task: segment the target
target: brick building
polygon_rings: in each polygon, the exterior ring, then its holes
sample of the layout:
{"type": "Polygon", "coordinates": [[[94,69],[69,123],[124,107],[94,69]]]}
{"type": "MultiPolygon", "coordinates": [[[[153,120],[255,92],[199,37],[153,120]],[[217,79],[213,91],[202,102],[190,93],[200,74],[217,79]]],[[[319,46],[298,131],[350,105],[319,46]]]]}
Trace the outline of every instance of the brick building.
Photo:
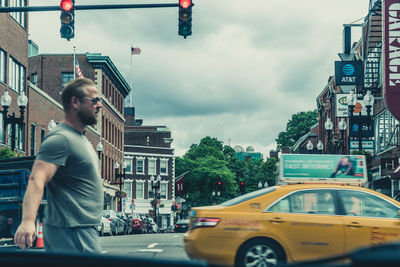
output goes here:
{"type": "MultiPolygon", "coordinates": [[[[28,65],[28,57],[27,53],[28,41],[28,28],[27,21],[28,17],[27,13],[17,13],[0,13],[0,98],[7,90],[12,100],[12,102],[8,111],[8,114],[15,112],[16,116],[19,117],[19,108],[17,104],[17,99],[20,94],[26,91],[26,72],[28,65]]],[[[0,113],[0,149],[10,145],[10,138],[5,138],[10,134],[11,125],[9,125],[7,130],[4,130],[3,119],[3,113],[0,113]]],[[[23,154],[25,150],[25,137],[23,127],[16,126],[16,149],[23,154]]],[[[13,2],[7,1],[0,1],[0,7],[11,6],[28,5],[28,1],[17,1],[13,2]]]]}
{"type": "Polygon", "coordinates": [[[175,161],[174,150],[171,146],[172,139],[170,130],[165,126],[142,126],[142,120],[135,120],[134,107],[125,108],[126,123],[125,128],[125,145],[124,156],[126,167],[126,173],[125,190],[127,193],[129,203],[126,207],[126,212],[134,212],[145,215],[151,214],[153,209],[150,203],[154,198],[154,190],[152,189],[151,176],[154,179],[161,178],[159,194],[160,198],[158,205],[158,224],[161,228],[165,228],[174,223],[174,218],[175,214],[171,211],[171,207],[175,199],[175,161]]]}
{"type": "MultiPolygon", "coordinates": [[[[119,209],[116,197],[120,182],[116,177],[114,166],[116,162],[122,163],[123,159],[124,127],[125,121],[123,112],[124,110],[124,98],[130,93],[130,87],[120,73],[109,57],[98,54],[87,53],[76,55],[83,76],[92,79],[97,85],[99,95],[102,99],[103,106],[99,120],[97,125],[88,128],[86,135],[95,148],[100,141],[103,146],[103,150],[100,156],[101,160],[101,175],[104,180],[105,196],[105,209],[119,209]]],[[[39,91],[34,89],[40,88],[41,96],[45,95],[56,102],[48,105],[61,103],[60,93],[65,84],[74,77],[74,58],[73,54],[42,54],[29,57],[29,67],[28,76],[33,85],[29,92],[34,97],[39,91]]],[[[46,114],[47,119],[38,123],[34,122],[28,121],[28,135],[31,140],[40,133],[47,121],[51,119],[60,120],[54,113],[54,119],[50,114],[56,110],[54,109],[47,110],[46,104],[36,109],[30,118],[34,118],[38,114],[46,114]],[[36,130],[36,135],[31,133],[31,129],[36,130]]],[[[29,140],[28,145],[33,146],[29,140]]]]}

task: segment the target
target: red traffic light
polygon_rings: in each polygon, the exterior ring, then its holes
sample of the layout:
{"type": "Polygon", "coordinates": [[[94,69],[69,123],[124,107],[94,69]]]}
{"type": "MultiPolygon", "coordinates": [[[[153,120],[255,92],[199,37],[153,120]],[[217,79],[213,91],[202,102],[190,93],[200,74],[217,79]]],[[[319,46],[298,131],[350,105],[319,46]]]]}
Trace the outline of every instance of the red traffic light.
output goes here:
{"type": "Polygon", "coordinates": [[[222,182],[220,181],[218,181],[218,185],[222,185],[222,182]]]}
{"type": "Polygon", "coordinates": [[[192,5],[192,1],[190,0],[179,0],[179,5],[183,8],[187,8],[191,6],[192,5]]]}
{"type": "Polygon", "coordinates": [[[73,1],[71,0],[61,0],[60,5],[61,9],[65,11],[71,11],[73,9],[74,5],[73,1]]]}
{"type": "Polygon", "coordinates": [[[240,182],[240,185],[243,186],[244,184],[244,182],[240,182]]]}

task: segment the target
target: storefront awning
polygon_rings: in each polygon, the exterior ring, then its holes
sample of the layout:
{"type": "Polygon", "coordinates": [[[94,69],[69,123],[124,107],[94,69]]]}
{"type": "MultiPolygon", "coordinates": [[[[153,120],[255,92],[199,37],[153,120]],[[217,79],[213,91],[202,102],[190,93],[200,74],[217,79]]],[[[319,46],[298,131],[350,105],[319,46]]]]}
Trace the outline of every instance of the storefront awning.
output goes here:
{"type": "Polygon", "coordinates": [[[393,179],[399,180],[400,178],[400,165],[391,173],[390,178],[393,179]]]}

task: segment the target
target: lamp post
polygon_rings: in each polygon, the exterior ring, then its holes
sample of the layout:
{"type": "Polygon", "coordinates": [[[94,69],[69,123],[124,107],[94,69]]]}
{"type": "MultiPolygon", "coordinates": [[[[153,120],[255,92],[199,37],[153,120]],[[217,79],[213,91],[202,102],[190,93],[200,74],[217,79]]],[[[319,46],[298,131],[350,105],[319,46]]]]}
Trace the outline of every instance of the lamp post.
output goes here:
{"type": "Polygon", "coordinates": [[[103,149],[103,145],[102,145],[101,141],[99,141],[96,147],[97,153],[98,151],[98,157],[100,161],[101,158],[103,149]]]}
{"type": "Polygon", "coordinates": [[[333,127],[333,124],[330,118],[328,117],[324,125],[325,129],[327,132],[327,154],[329,154],[331,150],[330,147],[331,147],[330,142],[331,135],[333,127]]]}
{"type": "Polygon", "coordinates": [[[116,161],[114,165],[116,177],[117,178],[119,179],[119,189],[120,193],[119,200],[119,211],[122,211],[122,179],[126,180],[125,179],[125,171],[126,167],[124,162],[122,165],[123,171],[122,173],[119,173],[119,166],[120,168],[118,161],[116,161]]]}
{"type": "Polygon", "coordinates": [[[159,192],[161,181],[161,177],[159,174],[155,180],[153,174],[150,178],[152,189],[154,192],[154,201],[155,199],[154,208],[154,214],[156,223],[159,228],[159,222],[158,218],[159,218],[157,211],[157,207],[159,196],[159,192]]]}
{"type": "Polygon", "coordinates": [[[55,128],[57,124],[56,123],[54,120],[55,119],[51,119],[49,123],[48,124],[48,128],[49,132],[52,132],[55,128]]]}
{"type": "Polygon", "coordinates": [[[341,144],[342,150],[341,148],[342,154],[347,154],[345,150],[345,132],[347,128],[347,126],[346,122],[342,117],[338,125],[341,135],[340,134],[341,138],[341,144]]]}
{"type": "Polygon", "coordinates": [[[312,140],[308,140],[308,144],[307,142],[306,147],[307,149],[309,154],[313,154],[312,153],[314,147],[311,141],[312,140]]]}
{"type": "Polygon", "coordinates": [[[321,141],[320,139],[317,144],[317,149],[319,152],[319,154],[322,154],[324,146],[322,142],[321,141]]]}
{"type": "Polygon", "coordinates": [[[262,186],[261,180],[258,184],[258,188],[259,190],[263,187],[262,186]]]}
{"type": "Polygon", "coordinates": [[[24,114],[26,106],[28,102],[28,99],[23,91],[17,98],[17,102],[20,109],[20,116],[18,119],[13,111],[12,115],[8,115],[8,108],[10,107],[12,99],[9,95],[8,90],[7,92],[6,90],[1,98],[1,104],[3,107],[3,118],[4,132],[6,131],[8,124],[11,124],[11,148],[14,152],[15,148],[15,144],[16,134],[15,129],[16,125],[19,125],[22,129],[24,126],[24,114]]]}

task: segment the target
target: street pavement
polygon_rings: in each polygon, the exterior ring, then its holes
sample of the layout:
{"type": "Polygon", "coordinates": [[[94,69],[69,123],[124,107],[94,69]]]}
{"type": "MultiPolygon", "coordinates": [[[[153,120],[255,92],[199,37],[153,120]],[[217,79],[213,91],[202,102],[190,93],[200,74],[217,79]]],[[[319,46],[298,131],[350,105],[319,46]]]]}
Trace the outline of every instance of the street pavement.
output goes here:
{"type": "MultiPolygon", "coordinates": [[[[131,257],[148,259],[165,260],[180,261],[182,262],[191,261],[185,253],[183,245],[183,233],[167,233],[163,234],[143,234],[99,237],[102,248],[102,255],[121,255],[131,257]]],[[[19,249],[13,245],[13,239],[0,239],[0,251],[18,251],[19,249]]],[[[39,253],[44,251],[44,249],[29,249],[39,253]]]]}

